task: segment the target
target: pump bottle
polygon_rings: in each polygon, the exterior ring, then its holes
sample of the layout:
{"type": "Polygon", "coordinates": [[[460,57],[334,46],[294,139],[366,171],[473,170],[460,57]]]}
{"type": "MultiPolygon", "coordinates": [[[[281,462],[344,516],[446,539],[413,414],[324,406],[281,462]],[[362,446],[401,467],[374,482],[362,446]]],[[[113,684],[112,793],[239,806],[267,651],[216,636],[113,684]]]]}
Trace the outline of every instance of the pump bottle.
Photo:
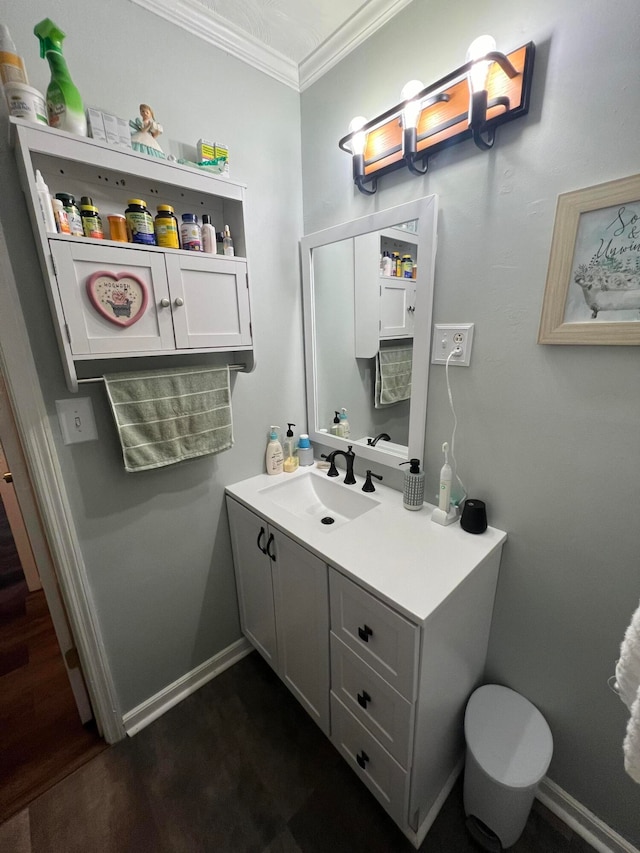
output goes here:
{"type": "Polygon", "coordinates": [[[340,435],[345,438],[350,438],[350,425],[347,416],[346,408],[342,407],[339,421],[341,428],[340,435]]]}
{"type": "Polygon", "coordinates": [[[405,473],[403,491],[403,505],[405,509],[412,511],[418,511],[422,509],[424,504],[424,495],[425,473],[420,471],[420,460],[416,458],[412,458],[408,462],[400,463],[402,465],[410,464],[410,470],[405,473]]]}
{"type": "Polygon", "coordinates": [[[62,53],[62,44],[65,34],[54,22],[47,18],[34,27],[34,33],[40,41],[40,56],[47,59],[51,72],[51,80],[46,92],[49,126],[78,135],[87,136],[87,123],[83,103],[78,90],[71,79],[67,65],[62,53]]]}
{"type": "Polygon", "coordinates": [[[281,427],[272,425],[270,429],[270,439],[267,445],[266,452],[266,466],[267,474],[272,475],[283,473],[283,449],[278,437],[277,431],[281,427]]]}
{"type": "Polygon", "coordinates": [[[335,416],[332,424],[330,430],[330,434],[337,436],[342,436],[340,417],[339,411],[335,410],[335,416]]]}
{"type": "Polygon", "coordinates": [[[298,457],[294,439],[294,434],[292,428],[296,424],[288,423],[288,428],[284,444],[284,454],[283,469],[285,473],[293,473],[299,467],[299,457],[298,457]]]}

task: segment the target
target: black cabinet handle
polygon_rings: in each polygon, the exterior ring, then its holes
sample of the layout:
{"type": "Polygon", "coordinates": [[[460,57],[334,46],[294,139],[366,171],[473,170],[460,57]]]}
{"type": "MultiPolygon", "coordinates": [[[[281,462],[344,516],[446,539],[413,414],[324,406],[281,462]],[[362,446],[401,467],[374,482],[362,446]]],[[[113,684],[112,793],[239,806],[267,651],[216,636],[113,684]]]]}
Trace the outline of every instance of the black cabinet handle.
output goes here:
{"type": "Polygon", "coordinates": [[[357,700],[359,704],[362,708],[366,709],[367,703],[371,701],[370,695],[364,690],[362,692],[357,694],[357,700]]]}
{"type": "Polygon", "coordinates": [[[372,636],[373,632],[371,628],[365,624],[363,627],[358,627],[358,634],[360,638],[363,642],[368,642],[370,636],[372,636]]]}
{"type": "Polygon", "coordinates": [[[270,547],[274,539],[274,535],[275,534],[271,533],[267,542],[267,547],[266,545],[265,553],[269,556],[272,561],[276,561],[276,555],[271,552],[270,547]]]}
{"type": "Polygon", "coordinates": [[[264,536],[265,535],[265,531],[264,527],[261,527],[260,532],[257,539],[257,546],[261,551],[263,554],[267,554],[267,549],[262,546],[261,544],[261,540],[264,536]]]}
{"type": "Polygon", "coordinates": [[[362,749],[356,756],[357,762],[362,769],[366,769],[366,763],[370,760],[367,754],[362,749]]]}

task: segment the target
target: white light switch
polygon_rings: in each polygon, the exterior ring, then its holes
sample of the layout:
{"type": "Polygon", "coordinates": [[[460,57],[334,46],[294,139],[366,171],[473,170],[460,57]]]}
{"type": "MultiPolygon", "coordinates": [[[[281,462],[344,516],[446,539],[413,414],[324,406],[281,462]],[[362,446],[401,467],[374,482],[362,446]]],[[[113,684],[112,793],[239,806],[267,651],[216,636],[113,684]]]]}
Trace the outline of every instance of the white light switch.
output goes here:
{"type": "Polygon", "coordinates": [[[98,436],[90,398],[69,398],[71,399],[55,400],[56,407],[63,438],[65,444],[69,444],[93,440],[97,440],[98,436]]]}

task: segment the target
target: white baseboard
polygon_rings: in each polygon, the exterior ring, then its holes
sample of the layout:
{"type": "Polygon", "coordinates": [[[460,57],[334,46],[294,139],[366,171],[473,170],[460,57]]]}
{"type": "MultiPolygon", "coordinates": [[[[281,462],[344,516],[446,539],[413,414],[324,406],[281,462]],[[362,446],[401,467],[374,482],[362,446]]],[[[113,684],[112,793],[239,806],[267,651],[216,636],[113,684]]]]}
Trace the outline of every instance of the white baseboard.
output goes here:
{"type": "Polygon", "coordinates": [[[123,715],[123,722],[127,735],[132,736],[161,716],[171,708],[225,670],[250,653],[254,649],[247,640],[243,637],[156,694],[123,715]]]}
{"type": "Polygon", "coordinates": [[[546,777],[541,782],[536,796],[544,805],[564,822],[578,835],[584,839],[599,853],[640,853],[638,849],[617,833],[551,780],[546,777]]]}

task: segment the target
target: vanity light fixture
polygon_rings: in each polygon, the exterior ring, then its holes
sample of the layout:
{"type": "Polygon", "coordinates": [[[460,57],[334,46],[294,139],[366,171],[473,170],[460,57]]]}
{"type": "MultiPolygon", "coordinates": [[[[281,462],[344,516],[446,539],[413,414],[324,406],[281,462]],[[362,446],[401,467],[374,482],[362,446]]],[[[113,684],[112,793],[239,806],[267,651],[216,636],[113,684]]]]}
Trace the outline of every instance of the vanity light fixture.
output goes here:
{"type": "Polygon", "coordinates": [[[444,147],[472,138],[479,149],[486,150],[494,146],[496,127],[528,113],[535,49],[532,41],[506,55],[496,50],[495,40],[490,36],[480,36],[469,48],[466,63],[425,88],[420,81],[412,80],[402,88],[401,102],[370,121],[360,117],[351,122],[348,135],[339,140],[339,147],[353,157],[353,180],[360,191],[367,194],[376,193],[378,177],[405,166],[415,175],[426,174],[429,156],[444,147]]]}

